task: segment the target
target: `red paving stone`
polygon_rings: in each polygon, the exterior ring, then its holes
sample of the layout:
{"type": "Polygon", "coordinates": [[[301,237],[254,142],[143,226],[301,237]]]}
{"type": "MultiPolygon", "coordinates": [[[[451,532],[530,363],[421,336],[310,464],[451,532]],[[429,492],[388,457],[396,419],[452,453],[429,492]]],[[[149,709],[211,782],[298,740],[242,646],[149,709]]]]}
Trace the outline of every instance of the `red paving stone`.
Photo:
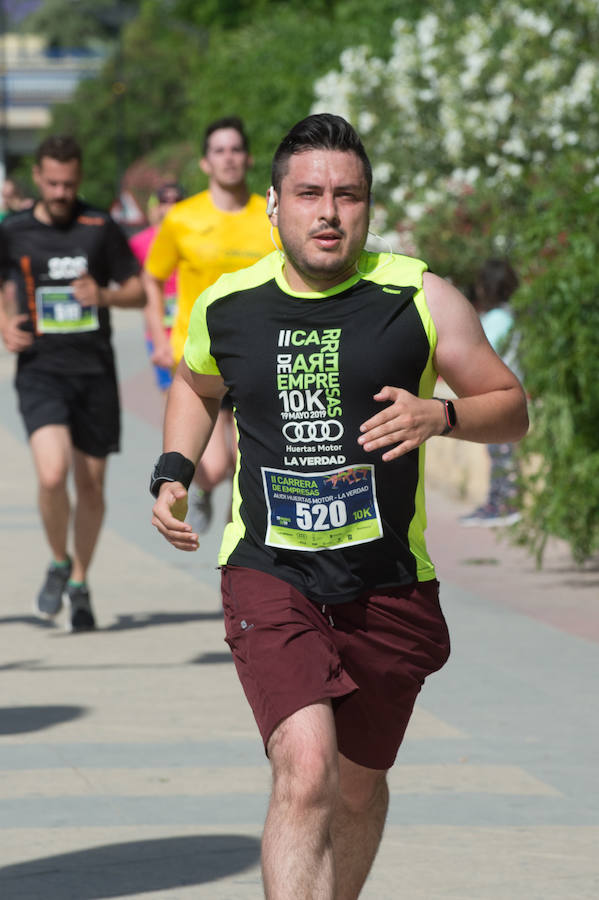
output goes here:
{"type": "Polygon", "coordinates": [[[540,570],[536,568],[535,561],[524,549],[510,543],[507,529],[460,526],[459,516],[470,511],[461,504],[430,488],[427,492],[428,522],[427,543],[440,580],[444,580],[573,635],[599,643],[599,559],[579,568],[574,564],[566,544],[558,540],[548,541],[544,564],[540,570]]]}
{"type": "Polygon", "coordinates": [[[147,423],[160,429],[162,424],[164,397],[156,385],[153,376],[149,362],[148,366],[132,376],[121,381],[120,386],[121,402],[124,409],[133,414],[147,423]]]}

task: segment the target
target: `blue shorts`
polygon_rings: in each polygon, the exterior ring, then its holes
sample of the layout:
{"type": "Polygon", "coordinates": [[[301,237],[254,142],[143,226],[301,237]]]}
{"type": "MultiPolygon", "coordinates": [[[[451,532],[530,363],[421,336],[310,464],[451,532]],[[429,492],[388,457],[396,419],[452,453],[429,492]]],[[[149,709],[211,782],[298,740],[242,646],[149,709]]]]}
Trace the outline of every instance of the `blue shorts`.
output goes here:
{"type": "MultiPolygon", "coordinates": [[[[172,382],[172,373],[170,369],[153,364],[153,367],[158,388],[163,391],[166,391],[170,386],[172,382]]],[[[150,338],[146,338],[146,347],[149,355],[153,354],[154,346],[150,338]]]]}

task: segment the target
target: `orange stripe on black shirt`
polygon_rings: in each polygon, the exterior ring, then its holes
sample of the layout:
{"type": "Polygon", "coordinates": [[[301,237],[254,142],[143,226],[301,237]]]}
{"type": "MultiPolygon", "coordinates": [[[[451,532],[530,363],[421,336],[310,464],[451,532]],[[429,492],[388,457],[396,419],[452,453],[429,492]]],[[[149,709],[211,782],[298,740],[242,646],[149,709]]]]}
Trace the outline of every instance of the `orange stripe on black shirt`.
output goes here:
{"type": "Polygon", "coordinates": [[[105,221],[102,217],[97,217],[91,216],[81,215],[77,218],[77,222],[84,225],[100,226],[104,225],[105,221]]]}
{"type": "Polygon", "coordinates": [[[28,310],[33,323],[33,327],[36,334],[39,334],[37,327],[37,312],[35,298],[35,284],[32,272],[31,263],[31,258],[28,256],[22,256],[19,261],[24,280],[28,310]]]}

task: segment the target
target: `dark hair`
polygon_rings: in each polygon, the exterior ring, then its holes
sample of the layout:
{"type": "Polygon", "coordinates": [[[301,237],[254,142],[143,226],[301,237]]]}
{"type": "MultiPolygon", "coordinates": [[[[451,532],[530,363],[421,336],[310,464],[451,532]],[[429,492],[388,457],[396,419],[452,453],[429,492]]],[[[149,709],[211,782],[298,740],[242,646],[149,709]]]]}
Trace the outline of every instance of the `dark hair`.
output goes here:
{"type": "Polygon", "coordinates": [[[211,136],[215,131],[225,129],[233,129],[238,132],[242,140],[244,152],[249,153],[249,142],[242,119],[236,116],[223,117],[212,122],[205,129],[203,141],[203,153],[204,157],[208,153],[209,140],[211,136]]]}
{"type": "Polygon", "coordinates": [[[156,190],[156,196],[159,203],[178,202],[185,198],[185,193],[182,187],[176,182],[165,182],[156,190]]]}
{"type": "Polygon", "coordinates": [[[486,260],[477,272],[475,280],[475,290],[477,300],[489,308],[505,303],[518,287],[519,281],[517,274],[507,260],[496,258],[486,260]]]}
{"type": "Polygon", "coordinates": [[[354,153],[362,161],[369,194],[372,186],[372,167],[361,140],[354,128],[342,117],[327,113],[310,115],[295,125],[282,140],[273,156],[271,182],[277,192],[280,190],[281,181],[286,173],[288,161],[292,155],[316,149],[335,150],[354,153]]]}
{"type": "Polygon", "coordinates": [[[40,165],[45,156],[60,162],[69,162],[76,159],[80,164],[82,160],[82,152],[79,144],[74,137],[67,135],[51,135],[44,139],[37,148],[35,156],[36,163],[40,165]]]}

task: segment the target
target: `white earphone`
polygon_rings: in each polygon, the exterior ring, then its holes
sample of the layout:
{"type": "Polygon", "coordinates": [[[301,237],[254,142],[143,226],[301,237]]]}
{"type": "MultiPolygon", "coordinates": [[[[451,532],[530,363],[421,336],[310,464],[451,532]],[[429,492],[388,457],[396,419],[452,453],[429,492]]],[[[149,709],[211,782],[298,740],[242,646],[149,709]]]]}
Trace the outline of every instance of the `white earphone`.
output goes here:
{"type": "Polygon", "coordinates": [[[268,190],[268,195],[266,212],[268,216],[270,216],[277,212],[277,202],[274,187],[271,185],[268,190]]]}

